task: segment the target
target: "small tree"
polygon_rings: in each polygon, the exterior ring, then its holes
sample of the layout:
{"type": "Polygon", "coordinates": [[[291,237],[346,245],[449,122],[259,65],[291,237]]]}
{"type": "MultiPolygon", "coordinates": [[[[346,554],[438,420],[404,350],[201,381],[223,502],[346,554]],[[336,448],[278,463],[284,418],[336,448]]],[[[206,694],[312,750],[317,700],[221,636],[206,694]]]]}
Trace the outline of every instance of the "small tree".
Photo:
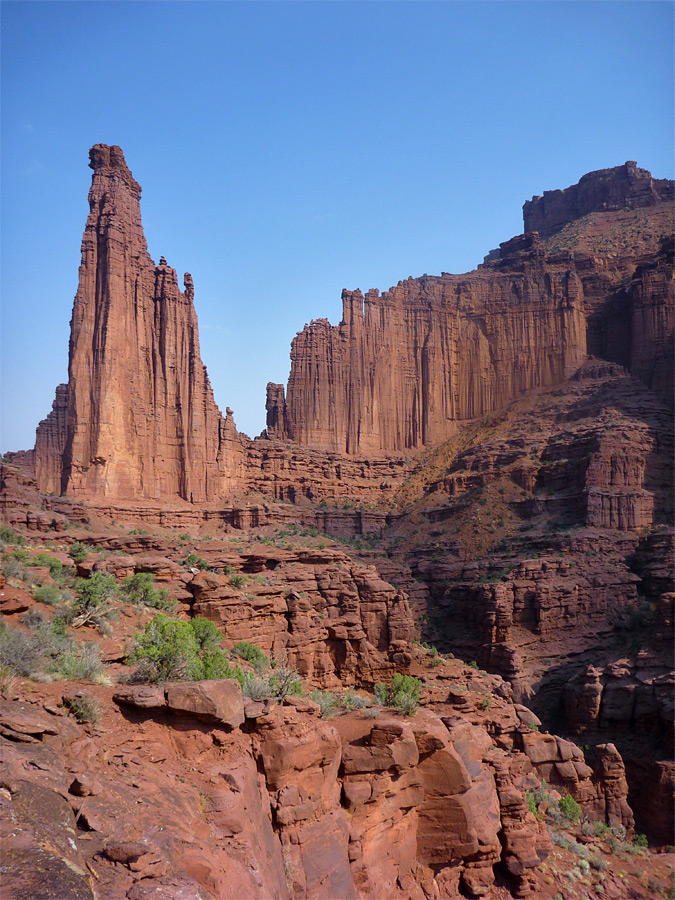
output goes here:
{"type": "Polygon", "coordinates": [[[122,586],[123,593],[134,604],[143,605],[159,609],[166,609],[170,604],[167,589],[157,589],[154,584],[154,577],[151,573],[140,572],[124,579],[122,586]]]}
{"type": "Polygon", "coordinates": [[[236,677],[236,672],[229,666],[225,653],[219,646],[220,634],[213,623],[203,618],[196,618],[186,622],[159,613],[146,627],[142,634],[137,635],[136,646],[128,661],[140,663],[137,675],[138,680],[158,682],[174,680],[193,680],[236,677]]]}

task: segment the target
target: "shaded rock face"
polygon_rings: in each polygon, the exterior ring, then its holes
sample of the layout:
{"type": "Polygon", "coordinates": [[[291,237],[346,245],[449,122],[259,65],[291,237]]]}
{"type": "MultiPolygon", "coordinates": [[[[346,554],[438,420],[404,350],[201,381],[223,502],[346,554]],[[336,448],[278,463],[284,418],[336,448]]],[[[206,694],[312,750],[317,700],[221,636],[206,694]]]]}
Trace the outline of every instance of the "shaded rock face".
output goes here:
{"type": "Polygon", "coordinates": [[[178,497],[194,502],[230,493],[238,480],[242,448],[231,416],[223,419],[215,403],[206,369],[201,361],[192,276],[185,274],[183,291],[179,290],[176,273],[162,258],[156,266],[148,254],[140,216],[140,188],[129,171],[120,148],[99,144],[90,151],[90,166],[94,171],[89,198],[90,211],[84,232],[78,290],[74,302],[69,353],[69,382],[58,387],[52,412],[37,428],[35,463],[40,490],[77,496],[169,498],[178,497]]]}
{"type": "Polygon", "coordinates": [[[292,365],[286,402],[277,384],[268,388],[268,431],[272,437],[287,438],[320,449],[351,454],[394,452],[440,442],[455,430],[457,423],[497,409],[530,388],[564,381],[581,363],[586,351],[580,280],[568,264],[547,268],[536,235],[504,245],[506,257],[498,266],[459,276],[424,277],[401,282],[386,293],[343,291],[343,321],[336,327],[321,319],[310,324],[294,339],[291,352],[292,365]]]}
{"type": "Polygon", "coordinates": [[[563,190],[544,191],[543,196],[535,196],[522,207],[525,232],[538,231],[542,238],[549,238],[563,228],[567,223],[593,212],[639,208],[653,205],[659,202],[673,202],[673,182],[663,179],[655,179],[649,171],[637,167],[636,161],[627,161],[624,165],[587,173],[574,185],[563,190]]]}

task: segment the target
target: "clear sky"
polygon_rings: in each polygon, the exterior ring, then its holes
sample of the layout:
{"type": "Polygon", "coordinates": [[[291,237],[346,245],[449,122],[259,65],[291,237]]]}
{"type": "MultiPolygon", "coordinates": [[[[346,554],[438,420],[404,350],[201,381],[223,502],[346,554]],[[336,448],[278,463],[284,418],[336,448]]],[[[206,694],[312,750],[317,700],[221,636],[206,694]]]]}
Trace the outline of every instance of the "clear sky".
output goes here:
{"type": "Polygon", "coordinates": [[[659,177],[673,177],[673,4],[669,2],[2,2],[2,451],[33,446],[35,425],[49,412],[56,383],[66,380],[69,326],[90,182],[88,148],[95,143],[119,144],[143,189],[142,212],[150,253],[193,275],[202,351],[220,408],[233,407],[238,428],[254,436],[264,427],[265,384],[288,379],[290,339],[313,317],[339,322],[341,288],[384,289],[411,275],[469,271],[492,247],[522,231],[521,206],[531,195],[575,183],[585,172],[633,159],[659,177]]]}

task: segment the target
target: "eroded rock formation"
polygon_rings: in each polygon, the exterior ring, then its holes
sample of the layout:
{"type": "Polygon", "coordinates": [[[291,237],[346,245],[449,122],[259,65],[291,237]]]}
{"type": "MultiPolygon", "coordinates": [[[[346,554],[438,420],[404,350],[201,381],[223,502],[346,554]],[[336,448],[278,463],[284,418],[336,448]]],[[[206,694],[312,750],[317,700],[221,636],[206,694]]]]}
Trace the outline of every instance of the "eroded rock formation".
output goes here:
{"type": "Polygon", "coordinates": [[[663,179],[655,179],[648,170],[638,168],[635,161],[628,161],[622,166],[594,171],[583,176],[578,183],[563,190],[551,190],[524,203],[523,210],[525,232],[538,231],[542,239],[547,239],[562,229],[568,223],[594,212],[603,212],[627,209],[636,209],[674,201],[673,182],[663,179]]]}
{"type": "Polygon", "coordinates": [[[463,275],[408,279],[380,296],[378,292],[343,291],[343,322],[335,327],[322,319],[310,324],[294,339],[291,352],[292,366],[285,403],[278,385],[270,386],[267,405],[269,434],[327,450],[353,454],[393,452],[434,444],[448,437],[462,420],[476,418],[501,407],[529,388],[560,382],[573,373],[585,357],[585,330],[579,278],[569,265],[547,267],[536,235],[508,242],[500,266],[463,275]]]}
{"type": "Polygon", "coordinates": [[[672,268],[673,184],[630,165],[587,175],[575,186],[564,191],[549,192],[525,205],[525,234],[504,243],[476,271],[463,275],[411,278],[381,295],[376,291],[343,291],[343,320],[337,327],[322,319],[312,322],[293,340],[287,397],[280,385],[268,385],[268,433],[314,447],[351,454],[378,454],[437,444],[452,434],[460,424],[502,408],[529,389],[563,382],[589,353],[620,364],[671,403],[673,384],[673,338],[675,299],[672,268]]]}
{"type": "Polygon", "coordinates": [[[90,165],[94,172],[89,198],[90,209],[82,243],[82,259],[71,323],[68,384],[59,386],[52,411],[37,430],[35,464],[39,488],[46,493],[109,498],[180,498],[194,503],[232,493],[240,478],[242,446],[231,416],[222,417],[215,403],[208,376],[200,357],[197,319],[193,304],[194,289],[191,276],[186,272],[183,291],[179,290],[176,273],[162,258],[157,266],[149,255],[141,223],[140,204],[141,188],[133,178],[119,147],[97,144],[90,152],[90,165]]]}

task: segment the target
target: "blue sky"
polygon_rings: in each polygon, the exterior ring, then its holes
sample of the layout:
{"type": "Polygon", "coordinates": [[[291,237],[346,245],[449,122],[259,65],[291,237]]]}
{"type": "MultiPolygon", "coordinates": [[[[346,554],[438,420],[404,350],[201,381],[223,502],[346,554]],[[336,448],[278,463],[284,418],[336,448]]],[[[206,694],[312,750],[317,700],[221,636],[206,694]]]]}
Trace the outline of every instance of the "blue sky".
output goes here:
{"type": "Polygon", "coordinates": [[[668,2],[495,2],[2,2],[2,430],[0,450],[32,447],[36,423],[50,411],[55,385],[66,379],[69,326],[89,189],[88,148],[96,142],[121,144],[132,172],[143,188],[142,213],[150,253],[194,277],[202,351],[220,408],[232,406],[239,429],[255,435],[264,427],[265,384],[288,378],[290,341],[310,318],[341,319],[341,288],[385,288],[411,275],[469,271],[492,247],[522,231],[521,206],[533,194],[575,183],[583,173],[633,159],[659,177],[673,177],[673,5],[668,2]]]}

